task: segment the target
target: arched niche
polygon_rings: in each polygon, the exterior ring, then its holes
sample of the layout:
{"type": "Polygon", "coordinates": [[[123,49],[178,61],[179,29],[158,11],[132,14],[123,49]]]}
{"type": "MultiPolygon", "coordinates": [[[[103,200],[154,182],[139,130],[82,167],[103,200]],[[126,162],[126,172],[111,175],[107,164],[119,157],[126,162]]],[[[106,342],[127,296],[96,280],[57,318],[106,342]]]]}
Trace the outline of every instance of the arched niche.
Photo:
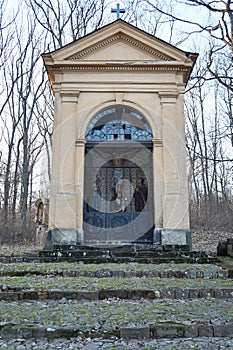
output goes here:
{"type": "Polygon", "coordinates": [[[153,180],[152,133],[151,128],[145,117],[136,110],[122,105],[115,105],[99,111],[89,123],[85,136],[86,143],[85,148],[84,191],[84,241],[88,244],[105,244],[109,242],[117,244],[137,241],[152,242],[153,222],[153,180]]]}

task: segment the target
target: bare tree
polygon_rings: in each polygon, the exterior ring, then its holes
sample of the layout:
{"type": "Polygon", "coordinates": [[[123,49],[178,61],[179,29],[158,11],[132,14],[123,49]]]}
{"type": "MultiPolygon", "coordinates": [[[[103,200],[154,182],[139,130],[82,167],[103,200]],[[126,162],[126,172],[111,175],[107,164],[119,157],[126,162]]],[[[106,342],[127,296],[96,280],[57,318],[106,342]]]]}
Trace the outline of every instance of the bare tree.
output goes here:
{"type": "MultiPolygon", "coordinates": [[[[18,103],[19,101],[13,93],[16,87],[16,84],[21,74],[19,71],[17,63],[15,66],[15,57],[11,55],[11,59],[7,60],[3,68],[4,88],[5,92],[4,94],[5,100],[2,107],[1,114],[1,120],[5,127],[4,139],[5,139],[7,150],[7,154],[5,162],[4,187],[4,194],[3,217],[6,222],[8,220],[9,202],[10,191],[11,177],[11,170],[13,154],[14,146],[16,140],[17,134],[17,129],[19,125],[21,117],[21,113],[19,112],[18,103]]],[[[12,50],[12,47],[7,48],[12,50]]]]}
{"type": "Polygon", "coordinates": [[[28,5],[32,10],[38,23],[39,23],[45,32],[48,33],[51,43],[48,43],[50,50],[54,50],[64,46],[68,42],[79,38],[85,35],[90,31],[100,28],[105,23],[104,16],[104,11],[107,5],[107,0],[101,0],[96,1],[92,0],[67,0],[65,3],[58,0],[25,0],[28,5]]]}
{"type": "Polygon", "coordinates": [[[34,166],[44,145],[37,124],[37,118],[35,118],[35,107],[44,92],[46,88],[45,69],[42,69],[42,64],[41,53],[44,49],[45,39],[41,32],[38,36],[36,20],[31,16],[27,16],[29,21],[25,22],[22,17],[12,22],[12,29],[14,33],[14,40],[11,47],[11,54],[2,69],[4,81],[4,95],[5,100],[1,109],[1,119],[4,126],[5,126],[4,139],[7,149],[5,157],[4,186],[4,201],[3,214],[6,225],[11,218],[15,219],[18,196],[19,189],[21,193],[21,233],[27,226],[27,216],[28,200],[32,201],[29,192],[29,180],[32,175],[34,166]],[[9,216],[10,211],[13,217],[9,216]]]}
{"type": "MultiPolygon", "coordinates": [[[[231,8],[232,4],[231,0],[220,0],[216,1],[208,0],[173,0],[173,5],[172,9],[183,6],[182,14],[186,13],[192,9],[198,7],[204,10],[206,10],[207,14],[215,15],[211,20],[212,24],[210,24],[210,17],[208,16],[207,23],[202,23],[201,19],[205,16],[199,17],[199,21],[194,19],[190,20],[186,18],[182,15],[177,15],[171,11],[169,11],[165,8],[161,6],[161,2],[157,1],[145,0],[150,7],[153,10],[169,17],[173,21],[174,21],[186,24],[187,33],[186,31],[187,36],[191,35],[195,35],[198,33],[206,32],[212,37],[222,42],[222,44],[226,45],[232,48],[233,19],[233,9],[231,8]]],[[[188,38],[184,36],[185,40],[188,38]]]]}
{"type": "MultiPolygon", "coordinates": [[[[20,62],[22,70],[26,70],[27,74],[23,75],[19,82],[18,87],[18,93],[20,98],[22,115],[21,121],[22,119],[23,147],[22,179],[22,198],[21,219],[21,223],[22,227],[26,226],[27,211],[27,207],[29,184],[29,177],[30,173],[29,169],[30,165],[30,153],[29,136],[30,128],[32,124],[34,115],[34,109],[37,102],[43,94],[46,86],[44,82],[45,71],[43,69],[41,74],[37,74],[38,61],[41,59],[40,52],[38,49],[38,42],[42,37],[37,37],[33,41],[32,37],[35,38],[35,24],[31,23],[31,32],[29,32],[29,39],[26,44],[26,48],[24,48],[24,52],[32,58],[28,59],[28,56],[25,56],[27,59],[20,62]],[[34,84],[34,79],[37,78],[37,82],[38,83],[34,84]]],[[[36,134],[34,129],[35,136],[36,134]]]]}
{"type": "Polygon", "coordinates": [[[38,129],[43,139],[43,143],[45,147],[47,166],[47,176],[50,183],[51,177],[51,154],[52,144],[53,122],[53,115],[54,113],[53,98],[50,86],[48,86],[49,83],[47,82],[46,90],[44,92],[43,97],[42,95],[39,101],[38,99],[34,110],[35,117],[37,121],[38,129]]]}
{"type": "Polygon", "coordinates": [[[150,0],[146,0],[146,2],[150,8],[149,11],[158,12],[168,17],[170,21],[185,25],[185,30],[180,31],[180,36],[176,43],[179,45],[194,36],[205,34],[207,39],[209,38],[209,46],[208,55],[206,61],[206,66],[210,74],[209,76],[205,76],[205,79],[217,79],[223,85],[232,91],[233,91],[232,76],[232,60],[233,38],[233,17],[232,0],[220,0],[216,1],[208,0],[173,0],[173,7],[169,10],[161,6],[160,2],[155,2],[150,0]],[[176,14],[174,10],[177,8],[182,9],[182,14],[192,12],[192,9],[202,11],[206,14],[207,21],[203,21],[204,16],[199,16],[197,20],[193,19],[189,19],[180,14],[176,14]],[[223,67],[218,66],[219,70],[216,70],[215,62],[219,55],[224,56],[225,58],[223,67]],[[220,69],[225,67],[228,69],[220,69]]]}
{"type": "MultiPolygon", "coordinates": [[[[192,177],[192,184],[191,189],[193,194],[191,197],[192,218],[195,217],[195,222],[201,222],[203,226],[209,225],[221,225],[230,224],[230,220],[225,220],[225,216],[224,211],[230,210],[232,197],[231,190],[232,178],[230,178],[232,159],[229,149],[229,139],[226,135],[226,130],[229,130],[226,124],[227,117],[224,118],[224,110],[228,110],[229,105],[223,106],[226,101],[222,100],[221,91],[227,91],[217,80],[208,83],[203,80],[199,79],[197,84],[186,94],[185,105],[186,127],[186,139],[190,169],[190,173],[192,177]]],[[[200,76],[206,72],[201,72],[201,67],[197,67],[197,74],[200,76]]]]}

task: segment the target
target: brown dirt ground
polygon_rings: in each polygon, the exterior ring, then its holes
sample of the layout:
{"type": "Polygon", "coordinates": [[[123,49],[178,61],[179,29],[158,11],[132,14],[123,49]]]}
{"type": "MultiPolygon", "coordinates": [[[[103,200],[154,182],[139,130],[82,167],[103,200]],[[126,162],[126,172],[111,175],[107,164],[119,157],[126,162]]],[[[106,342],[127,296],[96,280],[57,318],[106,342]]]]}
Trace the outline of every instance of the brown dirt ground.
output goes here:
{"type": "Polygon", "coordinates": [[[195,251],[201,251],[212,252],[216,253],[217,251],[217,246],[219,242],[219,241],[223,241],[228,239],[229,238],[233,238],[233,231],[224,231],[210,230],[212,231],[206,230],[200,230],[198,231],[193,231],[192,234],[192,250],[195,251]]]}

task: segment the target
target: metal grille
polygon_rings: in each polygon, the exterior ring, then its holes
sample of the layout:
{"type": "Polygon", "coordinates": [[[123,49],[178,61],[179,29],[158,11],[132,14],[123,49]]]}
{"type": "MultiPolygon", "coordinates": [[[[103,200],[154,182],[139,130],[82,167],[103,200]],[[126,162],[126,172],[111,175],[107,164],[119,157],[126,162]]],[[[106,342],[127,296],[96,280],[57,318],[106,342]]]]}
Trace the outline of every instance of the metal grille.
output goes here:
{"type": "Polygon", "coordinates": [[[149,164],[147,169],[142,169],[131,162],[126,160],[122,160],[122,166],[113,165],[113,163],[120,160],[113,159],[99,169],[88,166],[85,167],[85,188],[84,215],[86,242],[115,240],[119,241],[130,241],[134,240],[141,235],[145,227],[151,228],[153,224],[153,219],[152,192],[148,182],[151,182],[151,168],[149,164]],[[136,189],[140,181],[141,183],[143,178],[145,192],[149,195],[144,195],[144,202],[141,198],[138,205],[136,201],[136,189]]]}

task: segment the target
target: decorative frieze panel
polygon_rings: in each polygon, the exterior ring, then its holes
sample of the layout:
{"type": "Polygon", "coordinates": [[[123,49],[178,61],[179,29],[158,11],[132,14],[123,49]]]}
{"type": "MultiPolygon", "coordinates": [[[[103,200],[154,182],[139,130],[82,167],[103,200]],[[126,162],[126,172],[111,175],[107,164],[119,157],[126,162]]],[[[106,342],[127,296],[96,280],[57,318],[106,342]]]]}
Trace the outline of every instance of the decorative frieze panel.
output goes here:
{"type": "Polygon", "coordinates": [[[168,56],[150,47],[139,41],[135,40],[131,37],[120,32],[104,40],[97,42],[96,44],[89,47],[77,53],[66,58],[66,60],[71,60],[73,61],[82,59],[84,57],[94,53],[95,51],[100,50],[107,46],[111,45],[118,42],[123,42],[129,44],[129,45],[141,50],[145,53],[152,55],[157,60],[169,61],[173,60],[168,56]]]}

